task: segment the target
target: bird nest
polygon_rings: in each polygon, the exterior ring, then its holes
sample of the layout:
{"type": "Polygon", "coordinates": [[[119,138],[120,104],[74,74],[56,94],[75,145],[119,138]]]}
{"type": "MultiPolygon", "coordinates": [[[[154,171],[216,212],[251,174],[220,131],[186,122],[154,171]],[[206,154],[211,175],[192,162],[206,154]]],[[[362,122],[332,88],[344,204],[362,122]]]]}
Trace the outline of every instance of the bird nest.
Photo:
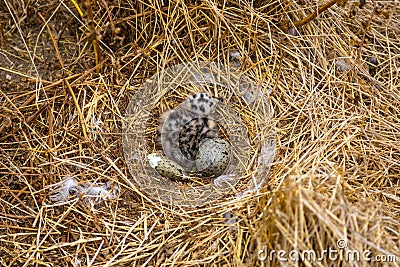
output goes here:
{"type": "Polygon", "coordinates": [[[256,85],[251,79],[230,65],[223,65],[210,62],[197,62],[178,65],[166,69],[150,78],[145,84],[136,91],[127,109],[124,125],[123,146],[129,169],[136,182],[145,193],[154,198],[168,204],[189,205],[204,205],[228,193],[234,193],[240,195],[260,189],[270,168],[275,152],[275,135],[272,123],[272,113],[271,106],[266,96],[268,88],[256,85]],[[204,180],[193,179],[186,183],[169,180],[154,171],[146,161],[148,154],[155,152],[157,134],[156,130],[159,116],[167,107],[174,108],[179,100],[198,92],[206,92],[214,95],[222,100],[218,107],[214,118],[231,144],[233,155],[226,173],[211,180],[204,180]]]}

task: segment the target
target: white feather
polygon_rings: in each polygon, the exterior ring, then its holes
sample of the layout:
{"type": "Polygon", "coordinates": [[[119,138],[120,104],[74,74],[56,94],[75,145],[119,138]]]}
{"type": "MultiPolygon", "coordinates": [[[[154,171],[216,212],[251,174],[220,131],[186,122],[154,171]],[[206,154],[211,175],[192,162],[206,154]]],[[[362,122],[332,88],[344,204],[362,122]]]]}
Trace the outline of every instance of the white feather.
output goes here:
{"type": "Polygon", "coordinates": [[[114,186],[114,189],[110,182],[105,182],[107,183],[86,183],[81,186],[80,191],[81,192],[84,198],[86,202],[87,201],[91,204],[99,204],[103,201],[114,199],[116,199],[118,195],[118,186],[114,186]]]}
{"type": "Polygon", "coordinates": [[[82,196],[85,204],[99,204],[103,201],[108,200],[115,199],[118,197],[119,189],[117,185],[113,186],[110,182],[102,183],[93,183],[87,182],[80,186],[77,181],[77,180],[67,175],[62,182],[57,184],[53,186],[50,192],[50,200],[57,203],[67,202],[70,197],[78,197],[78,194],[82,196]]]}
{"type": "Polygon", "coordinates": [[[65,176],[64,180],[60,183],[54,185],[50,192],[50,200],[57,203],[64,202],[68,201],[69,197],[72,196],[76,197],[78,195],[79,187],[77,180],[73,178],[70,176],[65,176]]]}

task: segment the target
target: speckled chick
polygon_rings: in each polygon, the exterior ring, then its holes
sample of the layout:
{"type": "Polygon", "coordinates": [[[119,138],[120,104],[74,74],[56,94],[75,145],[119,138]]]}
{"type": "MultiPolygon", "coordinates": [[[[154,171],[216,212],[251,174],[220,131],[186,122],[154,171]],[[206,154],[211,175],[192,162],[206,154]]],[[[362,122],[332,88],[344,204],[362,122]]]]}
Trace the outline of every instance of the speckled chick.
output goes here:
{"type": "Polygon", "coordinates": [[[218,132],[217,125],[210,117],[215,110],[219,101],[218,99],[212,98],[206,93],[202,92],[191,95],[175,109],[168,111],[161,116],[160,121],[160,126],[159,130],[160,134],[160,141],[165,155],[186,169],[193,171],[195,170],[194,158],[198,150],[201,139],[206,138],[212,138],[216,137],[218,132]]]}
{"type": "Polygon", "coordinates": [[[192,120],[183,126],[179,134],[179,147],[183,155],[187,158],[191,160],[195,160],[196,155],[198,151],[201,140],[208,138],[214,138],[218,137],[218,130],[219,130],[217,122],[210,118],[204,117],[200,118],[196,118],[192,120]]]}

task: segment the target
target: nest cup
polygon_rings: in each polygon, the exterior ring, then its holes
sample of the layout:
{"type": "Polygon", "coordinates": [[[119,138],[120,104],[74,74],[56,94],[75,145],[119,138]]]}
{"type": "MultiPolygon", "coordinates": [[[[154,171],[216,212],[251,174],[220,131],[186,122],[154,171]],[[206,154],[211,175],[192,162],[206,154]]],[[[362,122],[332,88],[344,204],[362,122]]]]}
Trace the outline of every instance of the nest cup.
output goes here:
{"type": "Polygon", "coordinates": [[[266,88],[257,86],[249,77],[229,65],[225,65],[212,62],[191,62],[170,67],[156,74],[145,82],[135,93],[127,109],[123,127],[123,147],[125,156],[130,173],[143,192],[152,198],[168,204],[190,206],[198,206],[207,204],[221,197],[230,193],[240,196],[258,190],[265,180],[275,155],[276,144],[274,128],[271,121],[273,113],[265,92],[266,88]],[[209,95],[218,97],[222,100],[214,113],[213,119],[222,127],[231,146],[232,152],[232,158],[225,173],[205,183],[200,183],[195,181],[186,183],[176,182],[163,177],[152,168],[147,161],[148,154],[155,151],[148,144],[149,135],[156,127],[149,127],[149,121],[154,120],[155,109],[161,100],[171,93],[185,98],[189,94],[206,91],[209,95]]]}

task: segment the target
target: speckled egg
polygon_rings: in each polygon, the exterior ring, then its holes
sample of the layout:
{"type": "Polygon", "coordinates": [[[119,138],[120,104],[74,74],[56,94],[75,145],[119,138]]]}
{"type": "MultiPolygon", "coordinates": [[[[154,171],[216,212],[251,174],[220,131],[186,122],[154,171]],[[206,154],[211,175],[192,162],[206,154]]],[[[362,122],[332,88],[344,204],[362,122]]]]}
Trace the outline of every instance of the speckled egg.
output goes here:
{"type": "Polygon", "coordinates": [[[229,142],[223,139],[217,138],[212,139],[206,138],[201,141],[199,148],[199,150],[196,155],[196,166],[203,176],[208,177],[213,177],[221,175],[227,168],[229,164],[231,157],[231,148],[229,142]]]}
{"type": "Polygon", "coordinates": [[[164,177],[168,178],[175,181],[186,180],[189,178],[185,173],[185,171],[178,165],[164,156],[160,156],[155,153],[148,155],[148,160],[151,167],[155,169],[158,173],[164,177]]]}

